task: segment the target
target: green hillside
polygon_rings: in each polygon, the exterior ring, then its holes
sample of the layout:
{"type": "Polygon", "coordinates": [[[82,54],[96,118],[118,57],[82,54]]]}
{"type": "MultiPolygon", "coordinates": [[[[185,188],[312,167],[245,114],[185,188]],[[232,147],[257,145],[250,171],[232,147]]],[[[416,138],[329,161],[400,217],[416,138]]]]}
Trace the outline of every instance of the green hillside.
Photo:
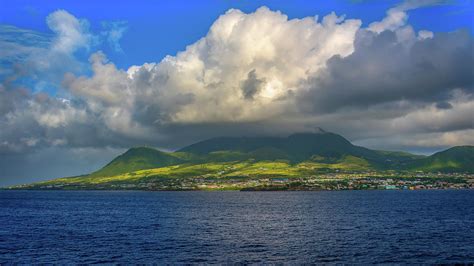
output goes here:
{"type": "Polygon", "coordinates": [[[144,147],[131,148],[126,152],[113,160],[103,168],[89,175],[90,177],[112,176],[141,170],[181,164],[198,164],[249,161],[284,161],[292,165],[307,161],[312,161],[323,165],[330,164],[339,165],[345,169],[344,163],[349,157],[352,165],[354,161],[363,162],[364,168],[369,169],[374,165],[382,163],[388,155],[381,155],[378,151],[374,151],[353,145],[343,137],[333,133],[324,132],[320,133],[304,133],[292,135],[286,138],[270,137],[215,138],[196,143],[172,153],[163,152],[152,148],[144,147]]]}
{"type": "Polygon", "coordinates": [[[399,152],[377,151],[354,145],[340,135],[328,132],[322,131],[318,133],[300,133],[291,135],[285,138],[273,137],[231,137],[215,138],[199,142],[181,149],[178,151],[184,153],[193,154],[208,161],[226,161],[251,159],[260,160],[287,160],[293,164],[318,158],[318,161],[327,163],[336,162],[347,156],[351,156],[359,158],[368,162],[368,167],[379,169],[402,168],[409,161],[423,157],[407,153],[399,152]]]}
{"type": "Polygon", "coordinates": [[[269,159],[286,159],[295,162],[306,160],[313,155],[319,155],[327,157],[338,158],[348,154],[361,155],[372,152],[369,150],[355,146],[341,136],[333,133],[325,132],[320,133],[302,133],[292,135],[286,138],[272,137],[242,137],[238,138],[234,137],[215,138],[199,142],[178,151],[202,155],[208,155],[214,152],[223,151],[228,151],[239,152],[243,154],[247,154],[247,157],[253,157],[264,160],[269,159]]]}
{"type": "Polygon", "coordinates": [[[144,147],[136,147],[128,150],[128,151],[112,160],[111,162],[99,170],[89,175],[94,177],[105,176],[112,176],[124,173],[132,172],[137,170],[154,168],[166,166],[171,165],[175,165],[183,162],[183,160],[172,154],[163,152],[152,148],[144,147]]]}
{"type": "Polygon", "coordinates": [[[413,161],[409,167],[409,169],[416,170],[430,171],[451,172],[474,172],[474,146],[457,146],[434,154],[431,156],[418,160],[413,161]]]}

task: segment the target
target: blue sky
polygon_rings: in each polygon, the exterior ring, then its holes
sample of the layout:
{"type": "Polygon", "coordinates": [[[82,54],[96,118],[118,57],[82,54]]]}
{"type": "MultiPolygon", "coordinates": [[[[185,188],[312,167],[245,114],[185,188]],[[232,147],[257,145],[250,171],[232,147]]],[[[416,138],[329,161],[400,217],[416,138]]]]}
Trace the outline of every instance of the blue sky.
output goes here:
{"type": "MultiPolygon", "coordinates": [[[[139,0],[131,2],[127,1],[45,1],[23,0],[15,1],[1,0],[0,24],[10,24],[18,27],[31,29],[46,33],[50,32],[45,22],[45,16],[59,9],[64,9],[79,18],[86,18],[90,23],[91,29],[99,29],[104,22],[111,21],[123,21],[127,23],[127,29],[119,42],[124,52],[118,53],[112,50],[107,46],[100,47],[117,66],[123,68],[148,62],[155,62],[160,60],[165,56],[175,54],[205,35],[214,21],[229,9],[236,8],[248,13],[254,11],[261,6],[266,6],[273,10],[280,10],[290,18],[299,18],[316,15],[323,16],[333,11],[340,15],[345,14],[347,18],[359,18],[366,25],[374,21],[382,19],[385,15],[385,11],[401,2],[396,0],[364,1],[337,0],[331,1],[285,1],[281,0],[269,1],[229,0],[200,1],[180,0],[175,1],[167,0],[153,1],[139,0]]],[[[469,0],[450,1],[445,4],[430,6],[410,11],[410,23],[416,30],[425,29],[437,32],[442,31],[452,31],[462,28],[468,28],[472,34],[474,30],[474,2],[469,0]]]]}

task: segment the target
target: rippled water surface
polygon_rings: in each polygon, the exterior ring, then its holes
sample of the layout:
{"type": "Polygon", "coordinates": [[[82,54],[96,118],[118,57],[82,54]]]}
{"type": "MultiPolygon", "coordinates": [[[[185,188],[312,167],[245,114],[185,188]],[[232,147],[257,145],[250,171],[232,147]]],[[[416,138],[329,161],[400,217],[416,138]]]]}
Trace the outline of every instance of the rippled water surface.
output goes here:
{"type": "Polygon", "coordinates": [[[10,262],[29,263],[108,263],[113,262],[136,263],[160,262],[181,263],[241,263],[278,262],[301,263],[314,262],[381,263],[400,262],[411,263],[474,262],[474,191],[349,191],[315,192],[166,192],[82,191],[0,191],[0,263],[10,262]]]}

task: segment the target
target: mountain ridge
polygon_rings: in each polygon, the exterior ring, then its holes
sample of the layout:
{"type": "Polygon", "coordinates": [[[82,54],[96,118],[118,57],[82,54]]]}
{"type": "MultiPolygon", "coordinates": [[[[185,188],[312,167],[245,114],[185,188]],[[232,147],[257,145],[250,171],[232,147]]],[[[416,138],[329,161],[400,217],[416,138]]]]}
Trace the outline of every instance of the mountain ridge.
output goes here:
{"type": "Polygon", "coordinates": [[[449,148],[445,150],[437,152],[425,158],[413,162],[411,168],[415,170],[426,170],[444,172],[455,172],[457,171],[474,172],[474,146],[468,145],[462,145],[449,148]]]}
{"type": "Polygon", "coordinates": [[[118,156],[102,168],[90,174],[92,176],[110,176],[123,173],[130,172],[138,170],[154,168],[176,164],[183,162],[178,158],[160,150],[149,147],[134,147],[129,149],[124,153],[118,156]]]}
{"type": "MultiPolygon", "coordinates": [[[[343,161],[345,157],[350,156],[366,161],[371,168],[379,170],[417,170],[440,169],[429,165],[430,162],[437,162],[442,159],[430,159],[432,155],[438,157],[448,150],[456,151],[455,147],[427,156],[416,155],[407,152],[374,150],[355,145],[340,135],[320,129],[317,133],[307,132],[295,133],[285,137],[216,137],[197,142],[179,149],[174,152],[165,152],[149,147],[133,147],[117,157],[101,169],[91,174],[91,176],[107,176],[139,170],[149,169],[186,163],[191,164],[196,163],[242,161],[250,160],[259,161],[273,161],[277,160],[288,161],[291,165],[307,161],[313,161],[327,163],[334,163],[343,161]]],[[[461,167],[449,167],[445,169],[474,171],[469,162],[460,163],[461,167]]],[[[459,156],[453,156],[454,160],[460,160],[459,156]]],[[[469,146],[462,146],[470,152],[469,146]]]]}
{"type": "MultiPolygon", "coordinates": [[[[427,156],[420,156],[404,152],[380,151],[354,145],[342,136],[331,132],[321,131],[317,133],[303,133],[293,134],[287,137],[224,137],[207,139],[182,148],[174,152],[167,152],[149,147],[134,147],[119,155],[102,168],[88,175],[62,178],[21,186],[21,188],[94,189],[124,189],[131,188],[169,190],[182,189],[218,188],[235,189],[237,184],[244,189],[262,184],[273,186],[271,180],[278,178],[285,180],[299,180],[293,186],[298,187],[304,182],[304,188],[314,188],[312,184],[318,183],[317,187],[327,187],[336,188],[343,186],[349,188],[348,181],[343,181],[350,177],[358,183],[360,188],[364,187],[364,178],[380,178],[378,182],[384,184],[398,175],[410,179],[422,172],[432,172],[431,180],[437,180],[439,173],[474,173],[474,146],[458,146],[427,156]],[[335,180],[342,183],[334,187],[335,180]],[[308,177],[314,181],[308,183],[308,177]],[[339,178],[334,179],[337,174],[339,178]]],[[[454,177],[451,181],[455,183],[460,181],[454,177]]]]}

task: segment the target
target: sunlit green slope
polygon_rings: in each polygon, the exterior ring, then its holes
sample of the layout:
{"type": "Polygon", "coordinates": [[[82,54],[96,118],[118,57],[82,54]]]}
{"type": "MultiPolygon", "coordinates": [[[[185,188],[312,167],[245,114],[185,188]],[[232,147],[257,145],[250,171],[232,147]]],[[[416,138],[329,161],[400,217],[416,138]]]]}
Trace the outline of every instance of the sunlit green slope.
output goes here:
{"type": "Polygon", "coordinates": [[[450,172],[474,172],[474,146],[457,146],[434,154],[431,156],[418,160],[416,160],[411,163],[409,168],[415,170],[431,171],[450,172]]]}
{"type": "Polygon", "coordinates": [[[143,169],[155,168],[165,166],[171,165],[175,165],[183,162],[183,160],[177,157],[172,154],[163,152],[152,148],[144,147],[135,147],[137,148],[132,148],[123,154],[117,157],[104,167],[101,169],[89,175],[93,177],[107,176],[111,176],[143,169]]]}
{"type": "Polygon", "coordinates": [[[358,172],[367,170],[369,166],[368,162],[362,159],[351,156],[345,156],[340,160],[330,163],[307,161],[296,164],[281,160],[273,161],[258,161],[254,160],[225,162],[191,163],[187,163],[134,171],[113,175],[107,175],[99,176],[95,174],[82,176],[61,178],[35,184],[34,186],[56,185],[60,184],[66,186],[88,186],[105,185],[136,182],[152,182],[165,179],[198,178],[227,179],[225,178],[267,178],[284,177],[288,178],[313,175],[318,174],[337,171],[343,171],[358,172]]]}

